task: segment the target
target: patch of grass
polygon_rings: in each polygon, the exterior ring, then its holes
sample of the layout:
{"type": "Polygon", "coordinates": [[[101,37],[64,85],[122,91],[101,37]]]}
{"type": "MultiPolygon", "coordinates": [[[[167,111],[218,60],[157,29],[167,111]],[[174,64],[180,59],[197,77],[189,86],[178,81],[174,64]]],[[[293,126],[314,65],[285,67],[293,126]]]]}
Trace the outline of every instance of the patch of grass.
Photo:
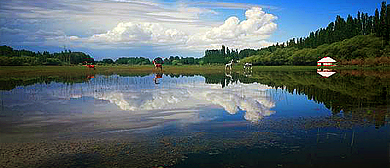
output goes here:
{"type": "Polygon", "coordinates": [[[260,71],[296,71],[309,70],[313,70],[317,69],[317,66],[255,66],[254,65],[253,70],[260,71]]]}
{"type": "MultiPolygon", "coordinates": [[[[0,79],[17,78],[22,78],[26,79],[30,78],[55,76],[60,77],[75,77],[95,75],[111,75],[115,74],[125,76],[142,76],[160,72],[166,74],[189,75],[216,74],[221,74],[225,73],[225,69],[224,65],[184,65],[180,66],[166,65],[163,66],[163,72],[151,65],[138,65],[134,66],[122,65],[111,65],[109,66],[96,66],[96,70],[81,66],[0,66],[0,79]]],[[[317,66],[253,66],[252,71],[300,71],[314,70],[318,68],[317,66]]],[[[336,66],[331,69],[349,69],[370,70],[389,71],[390,67],[368,67],[346,66],[336,66]]],[[[232,72],[240,72],[244,71],[243,66],[239,64],[233,66],[232,72]]]]}
{"type": "Polygon", "coordinates": [[[12,89],[16,86],[21,86],[30,85],[36,83],[49,83],[53,81],[67,83],[85,82],[97,75],[114,75],[114,74],[122,76],[144,76],[161,72],[168,75],[192,75],[215,74],[224,74],[224,66],[200,66],[196,65],[174,66],[164,66],[163,71],[156,69],[152,65],[140,66],[134,66],[121,65],[117,66],[96,66],[96,69],[91,69],[84,66],[0,66],[0,90],[8,90],[12,89]]]}
{"type": "Polygon", "coordinates": [[[77,66],[1,66],[0,69],[0,78],[15,77],[26,77],[47,76],[68,76],[84,74],[89,74],[86,68],[87,67],[77,66]]]}
{"type": "MultiPolygon", "coordinates": [[[[162,71],[155,69],[152,65],[140,66],[132,66],[120,65],[118,66],[96,66],[96,70],[81,66],[0,66],[0,78],[21,77],[27,77],[50,76],[77,76],[98,75],[96,74],[105,75],[110,75],[114,74],[123,75],[133,75],[142,74],[146,75],[162,71]]],[[[188,74],[203,74],[224,73],[224,66],[202,66],[196,65],[174,66],[170,66],[168,65],[163,67],[163,73],[188,74]]]]}

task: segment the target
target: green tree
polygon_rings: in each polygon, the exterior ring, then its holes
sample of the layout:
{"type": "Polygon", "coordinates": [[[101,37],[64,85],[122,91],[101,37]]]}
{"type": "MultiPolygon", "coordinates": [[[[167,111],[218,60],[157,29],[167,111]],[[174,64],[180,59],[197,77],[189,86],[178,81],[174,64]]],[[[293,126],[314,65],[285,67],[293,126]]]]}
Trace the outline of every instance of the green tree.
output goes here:
{"type": "Polygon", "coordinates": [[[5,46],[0,46],[0,56],[13,56],[14,52],[12,48],[8,46],[7,46],[3,45],[5,46]]]}
{"type": "Polygon", "coordinates": [[[111,59],[103,59],[102,62],[104,64],[114,64],[114,61],[111,59]]]}
{"type": "Polygon", "coordinates": [[[381,28],[380,22],[378,9],[376,9],[375,12],[375,14],[373,22],[373,31],[378,37],[380,36],[380,32],[381,28]]]}
{"type": "Polygon", "coordinates": [[[48,58],[46,62],[45,61],[44,65],[60,65],[61,63],[61,61],[57,58],[48,58]]]}
{"type": "Polygon", "coordinates": [[[355,30],[354,29],[354,24],[355,24],[351,15],[348,15],[346,24],[346,28],[345,35],[346,33],[346,38],[351,38],[357,34],[354,34],[355,30]]]}
{"type": "Polygon", "coordinates": [[[226,53],[224,44],[223,46],[222,44],[221,54],[223,54],[221,55],[225,57],[226,53]]]}
{"type": "Polygon", "coordinates": [[[178,60],[173,60],[172,63],[172,65],[181,65],[180,61],[178,60]]]}
{"type": "Polygon", "coordinates": [[[379,34],[381,37],[385,37],[386,36],[386,37],[389,35],[386,35],[387,31],[388,28],[386,14],[387,16],[387,10],[386,3],[384,0],[381,5],[380,18],[379,23],[380,21],[379,34]]]}
{"type": "Polygon", "coordinates": [[[387,21],[386,24],[387,30],[385,36],[386,34],[385,38],[388,40],[386,41],[390,41],[390,4],[387,5],[386,20],[387,21]]]}

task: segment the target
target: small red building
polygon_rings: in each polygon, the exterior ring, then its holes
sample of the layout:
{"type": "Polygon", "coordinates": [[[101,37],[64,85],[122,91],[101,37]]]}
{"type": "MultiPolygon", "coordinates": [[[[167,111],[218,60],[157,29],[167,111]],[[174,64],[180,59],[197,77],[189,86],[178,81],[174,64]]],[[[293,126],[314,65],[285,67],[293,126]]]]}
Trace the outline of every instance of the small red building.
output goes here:
{"type": "Polygon", "coordinates": [[[318,61],[317,62],[317,66],[337,66],[334,64],[338,61],[336,61],[330,57],[325,57],[323,58],[318,61]]]}

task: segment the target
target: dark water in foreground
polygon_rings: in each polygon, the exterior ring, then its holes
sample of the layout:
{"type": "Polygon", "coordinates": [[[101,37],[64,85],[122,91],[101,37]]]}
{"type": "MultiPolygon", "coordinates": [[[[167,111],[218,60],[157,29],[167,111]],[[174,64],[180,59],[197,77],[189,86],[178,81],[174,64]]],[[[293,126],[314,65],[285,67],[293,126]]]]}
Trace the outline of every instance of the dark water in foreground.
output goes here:
{"type": "MultiPolygon", "coordinates": [[[[64,141],[71,144],[84,139],[100,141],[107,139],[114,139],[108,143],[103,142],[77,150],[67,150],[40,157],[53,160],[44,160],[32,166],[97,167],[146,167],[159,166],[182,167],[388,167],[390,160],[390,132],[389,125],[390,103],[390,78],[338,72],[326,78],[315,72],[307,71],[284,72],[280,71],[259,72],[185,76],[164,74],[152,74],[148,76],[89,76],[86,81],[78,83],[47,82],[24,86],[18,86],[11,90],[0,91],[1,95],[0,127],[1,139],[2,148],[12,152],[2,154],[3,159],[10,162],[0,162],[7,166],[13,166],[11,157],[18,155],[10,149],[10,144],[17,144],[64,141]],[[124,140],[113,144],[118,139],[124,140]]],[[[13,164],[26,166],[22,162],[13,164]]]]}

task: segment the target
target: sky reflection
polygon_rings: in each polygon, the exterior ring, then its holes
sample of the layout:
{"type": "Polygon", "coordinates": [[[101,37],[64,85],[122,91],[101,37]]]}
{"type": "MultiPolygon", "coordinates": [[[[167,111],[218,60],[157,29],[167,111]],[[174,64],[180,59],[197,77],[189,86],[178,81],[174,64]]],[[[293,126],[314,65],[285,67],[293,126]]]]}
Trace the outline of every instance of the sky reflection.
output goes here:
{"type": "MultiPolygon", "coordinates": [[[[269,109],[274,107],[274,103],[266,94],[265,90],[271,88],[269,87],[258,83],[250,84],[235,83],[223,88],[216,84],[206,84],[201,80],[197,80],[189,83],[172,83],[167,87],[145,89],[139,89],[132,87],[124,89],[119,85],[112,85],[110,82],[98,84],[100,89],[96,89],[93,87],[88,87],[83,91],[83,95],[72,95],[73,97],[90,96],[94,97],[95,99],[106,100],[118,106],[121,110],[142,112],[143,111],[158,110],[162,111],[180,109],[192,109],[201,106],[217,105],[223,107],[229,114],[235,114],[240,110],[246,111],[244,119],[251,121],[257,121],[265,116],[269,116],[274,112],[269,109]]],[[[175,114],[178,116],[183,116],[181,115],[175,114]]]]}
{"type": "Polygon", "coordinates": [[[115,116],[128,118],[133,115],[142,115],[150,119],[180,120],[202,121],[206,119],[199,119],[199,110],[203,107],[221,107],[229,113],[233,115],[241,110],[245,112],[244,120],[255,122],[274,113],[271,109],[275,106],[274,102],[266,92],[270,87],[257,83],[249,84],[245,84],[238,82],[223,88],[217,84],[206,84],[204,78],[199,76],[174,78],[165,76],[160,80],[161,84],[156,85],[153,80],[153,76],[139,77],[123,77],[112,75],[114,76],[97,76],[86,83],[64,84],[59,83],[41,84],[34,85],[3,92],[4,107],[12,111],[22,111],[25,115],[58,114],[81,114],[87,118],[91,113],[94,118],[105,118],[115,116]]]}

